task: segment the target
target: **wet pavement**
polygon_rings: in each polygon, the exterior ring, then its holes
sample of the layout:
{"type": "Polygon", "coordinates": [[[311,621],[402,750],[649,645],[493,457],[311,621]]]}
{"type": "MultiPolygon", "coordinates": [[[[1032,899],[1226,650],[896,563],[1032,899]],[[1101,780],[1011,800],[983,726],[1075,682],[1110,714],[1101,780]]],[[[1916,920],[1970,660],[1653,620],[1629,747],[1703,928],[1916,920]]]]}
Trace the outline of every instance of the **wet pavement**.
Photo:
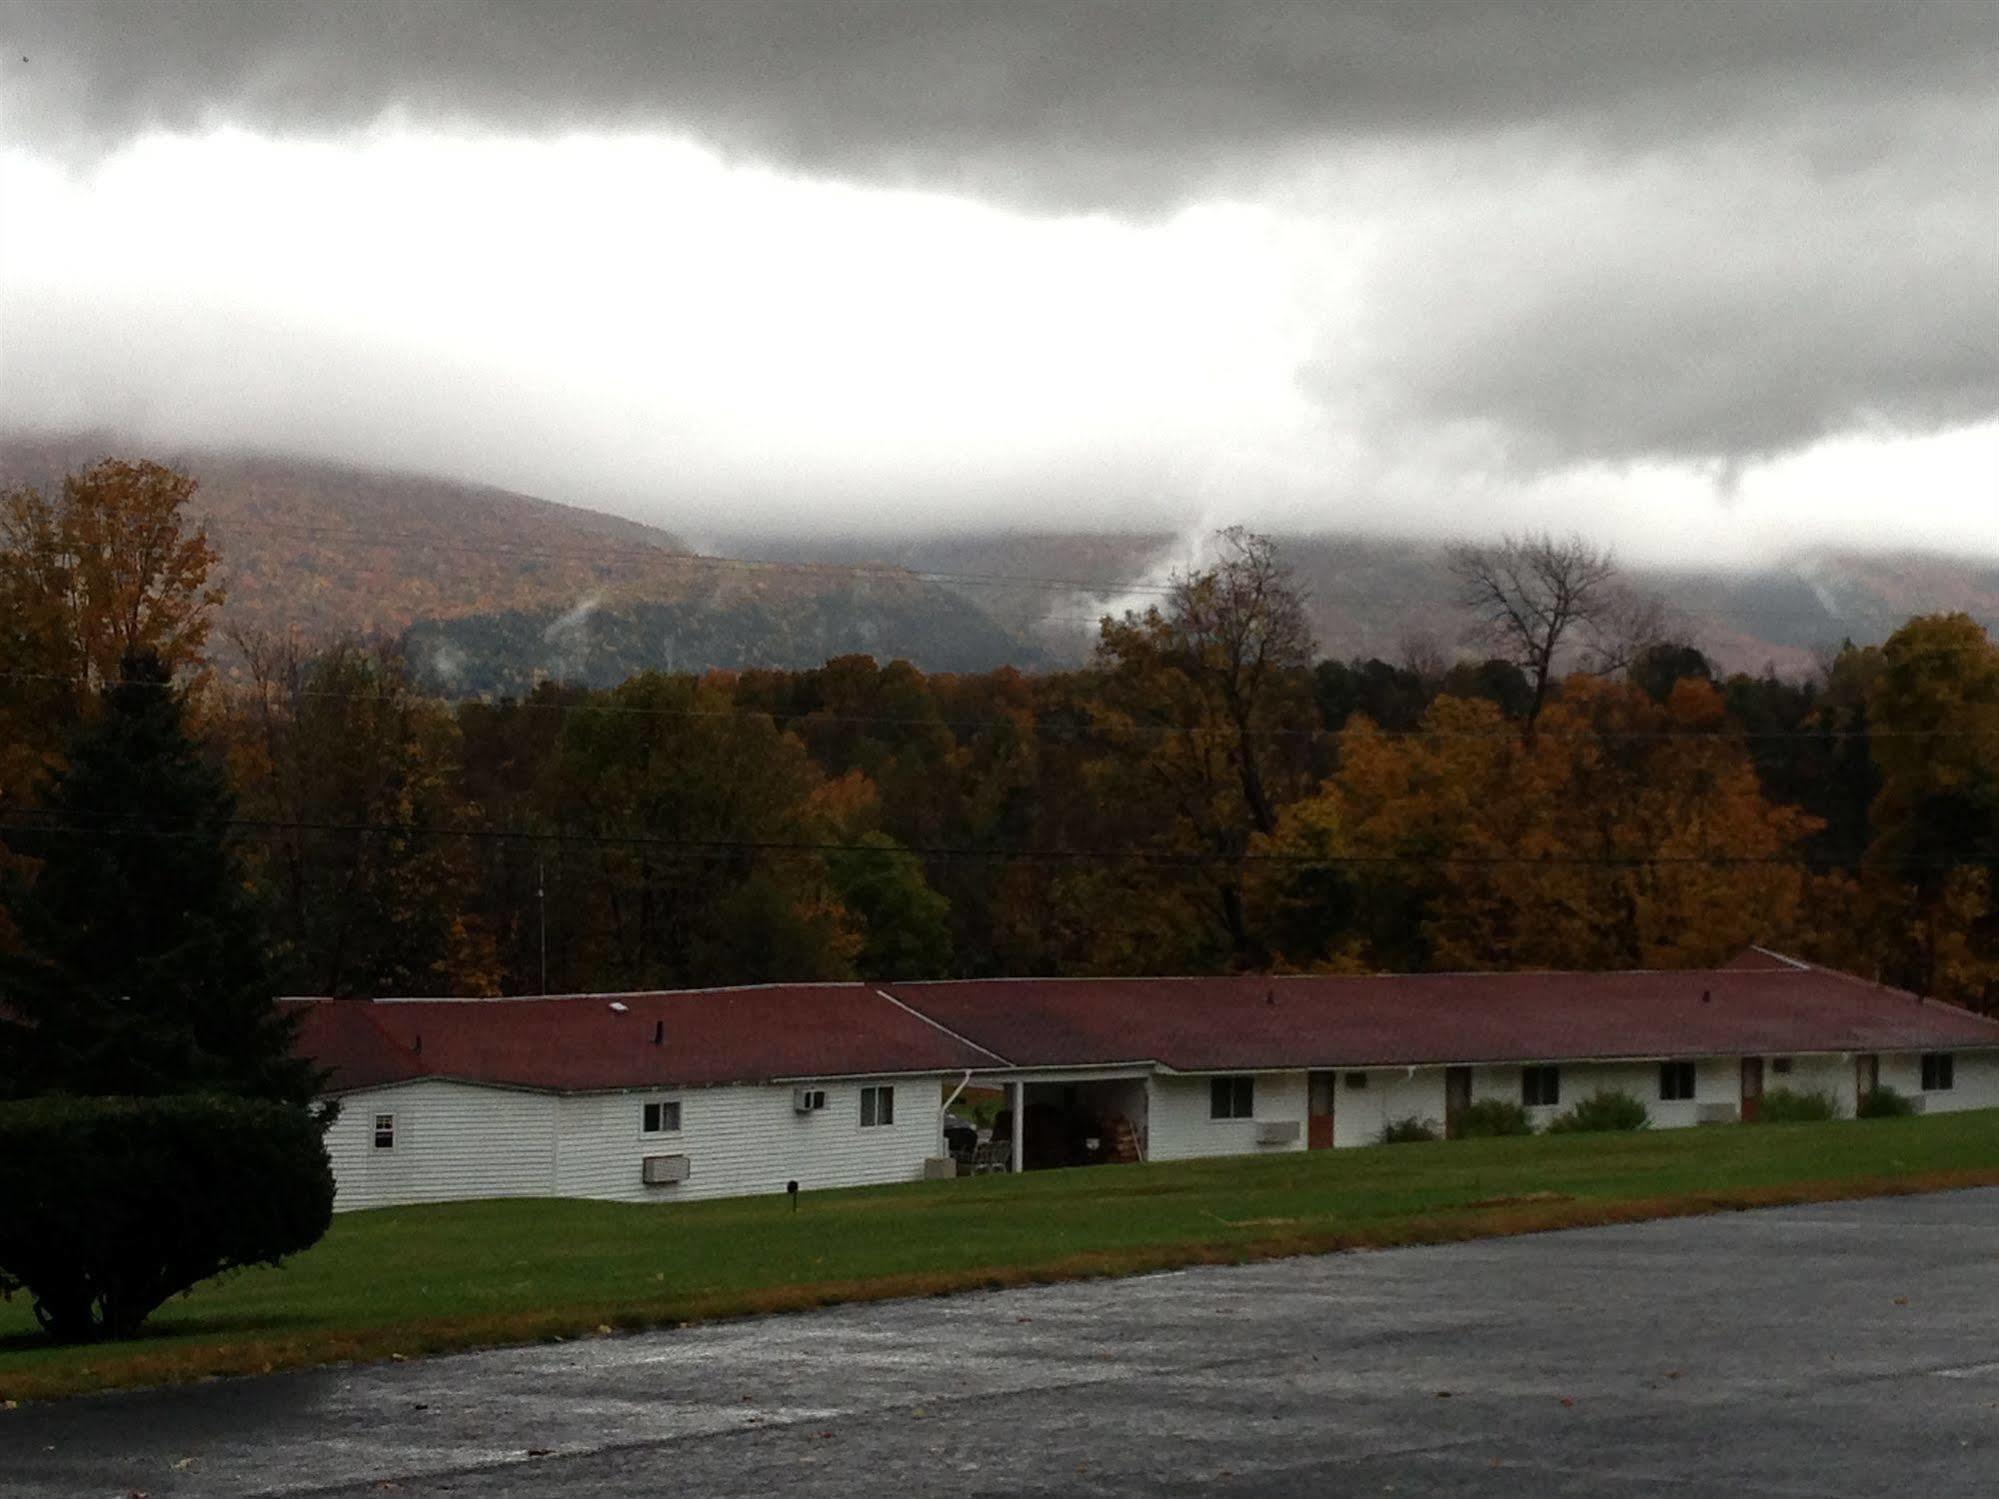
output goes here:
{"type": "Polygon", "coordinates": [[[1990,1496],[1999,1486],[1999,1190],[1812,1207],[840,1309],[793,1317],[72,1401],[0,1413],[0,1494],[661,1495],[1027,1494],[1460,1495],[1709,1494],[1990,1496]]]}

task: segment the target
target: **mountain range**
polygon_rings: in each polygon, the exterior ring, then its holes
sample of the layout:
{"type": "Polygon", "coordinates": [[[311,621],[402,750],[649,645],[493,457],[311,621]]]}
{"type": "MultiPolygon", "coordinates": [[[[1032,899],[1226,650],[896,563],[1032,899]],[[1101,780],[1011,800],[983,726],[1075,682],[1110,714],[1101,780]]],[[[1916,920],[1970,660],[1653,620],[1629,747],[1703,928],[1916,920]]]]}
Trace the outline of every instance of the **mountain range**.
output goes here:
{"type": "MultiPolygon", "coordinates": [[[[806,667],[847,652],[906,658],[930,672],[1069,665],[1087,657],[1100,615],[1154,603],[1197,539],[1152,532],[1021,533],[996,529],[862,542],[794,535],[723,535],[701,556],[670,531],[612,515],[485,486],[316,461],[234,452],[146,449],[100,434],[0,438],[0,486],[59,484],[62,476],[104,456],[151,456],[187,470],[200,482],[193,511],[218,548],[227,596],[218,643],[226,661],[232,632],[399,635],[439,690],[469,694],[516,693],[544,677],[607,684],[642,668],[806,667]]],[[[1632,566],[1627,579],[1665,600],[1681,631],[1724,669],[1799,673],[1843,640],[1876,642],[1912,614],[1959,608],[1999,628],[1999,558],[1805,551],[1752,568],[1632,566]]],[[[1321,651],[1343,657],[1455,650],[1463,637],[1441,543],[1344,533],[1276,538],[1306,592],[1321,651]]]]}

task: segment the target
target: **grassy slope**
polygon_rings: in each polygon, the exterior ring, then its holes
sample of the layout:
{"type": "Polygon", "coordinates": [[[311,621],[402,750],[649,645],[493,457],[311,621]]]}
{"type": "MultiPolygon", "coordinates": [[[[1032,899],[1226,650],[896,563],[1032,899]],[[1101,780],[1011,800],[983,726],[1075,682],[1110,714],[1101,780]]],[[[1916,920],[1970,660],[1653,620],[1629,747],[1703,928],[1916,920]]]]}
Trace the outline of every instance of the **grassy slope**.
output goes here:
{"type": "Polygon", "coordinates": [[[342,1216],[322,1244],[283,1269],[245,1272],[168,1305],[136,1343],[64,1350],[41,1345],[22,1299],[0,1305],[0,1401],[225,1373],[408,1354],[864,1299],[1340,1248],[1439,1241],[1765,1204],[1999,1183],[1999,1112],[1898,1120],[1485,1141],[1053,1173],[807,1195],[795,1217],[781,1199],[739,1199],[665,1207],[518,1200],[383,1210],[342,1216]]]}

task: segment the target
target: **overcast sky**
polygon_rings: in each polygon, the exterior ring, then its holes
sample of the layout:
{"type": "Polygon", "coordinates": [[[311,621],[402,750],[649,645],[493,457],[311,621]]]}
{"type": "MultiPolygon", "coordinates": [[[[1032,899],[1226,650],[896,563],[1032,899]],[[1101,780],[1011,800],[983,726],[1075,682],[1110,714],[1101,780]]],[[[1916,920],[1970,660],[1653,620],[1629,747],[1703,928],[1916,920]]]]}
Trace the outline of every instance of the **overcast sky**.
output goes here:
{"type": "Polygon", "coordinates": [[[0,394],[10,426],[113,429],[156,444],[246,444],[471,478],[710,532],[751,527],[892,534],[953,524],[1179,528],[1219,522],[1440,533],[1576,526],[1639,557],[1743,559],[1821,542],[1999,551],[1999,7],[1988,0],[1374,3],[918,3],[914,0],[412,0],[408,3],[0,0],[0,394]]]}

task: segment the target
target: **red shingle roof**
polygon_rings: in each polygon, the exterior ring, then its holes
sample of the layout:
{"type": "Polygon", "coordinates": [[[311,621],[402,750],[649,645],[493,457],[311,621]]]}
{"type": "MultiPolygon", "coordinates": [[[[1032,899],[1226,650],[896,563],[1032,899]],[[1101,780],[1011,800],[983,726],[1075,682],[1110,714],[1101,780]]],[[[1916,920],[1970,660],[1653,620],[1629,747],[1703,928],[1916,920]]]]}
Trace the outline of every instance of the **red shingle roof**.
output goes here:
{"type": "Polygon", "coordinates": [[[1187,1071],[1856,1051],[1873,1052],[1999,1047],[1999,1022],[1828,970],[1752,952],[1726,968],[1693,971],[970,981],[890,985],[891,992],[926,1015],[1019,1066],[1043,1067],[1149,1060],[1187,1071]]]}
{"type": "Polygon", "coordinates": [[[343,1091],[426,1076],[561,1091],[709,1085],[788,1078],[956,1071],[994,1065],[994,1059],[964,1044],[863,984],[820,984],[720,990],[504,1000],[294,1000],[302,1009],[298,1050],[334,1072],[328,1089],[343,1091]]]}
{"type": "Polygon", "coordinates": [[[886,985],[832,984],[514,1000],[292,1000],[302,1010],[298,1050],[333,1071],[332,1092],[431,1077],[563,1091],[704,1085],[803,1078],[1156,1062],[1184,1072],[1835,1052],[1927,1051],[1999,1047],[1999,1021],[1753,949],[1724,968],[1682,971],[953,981],[886,985]]]}

